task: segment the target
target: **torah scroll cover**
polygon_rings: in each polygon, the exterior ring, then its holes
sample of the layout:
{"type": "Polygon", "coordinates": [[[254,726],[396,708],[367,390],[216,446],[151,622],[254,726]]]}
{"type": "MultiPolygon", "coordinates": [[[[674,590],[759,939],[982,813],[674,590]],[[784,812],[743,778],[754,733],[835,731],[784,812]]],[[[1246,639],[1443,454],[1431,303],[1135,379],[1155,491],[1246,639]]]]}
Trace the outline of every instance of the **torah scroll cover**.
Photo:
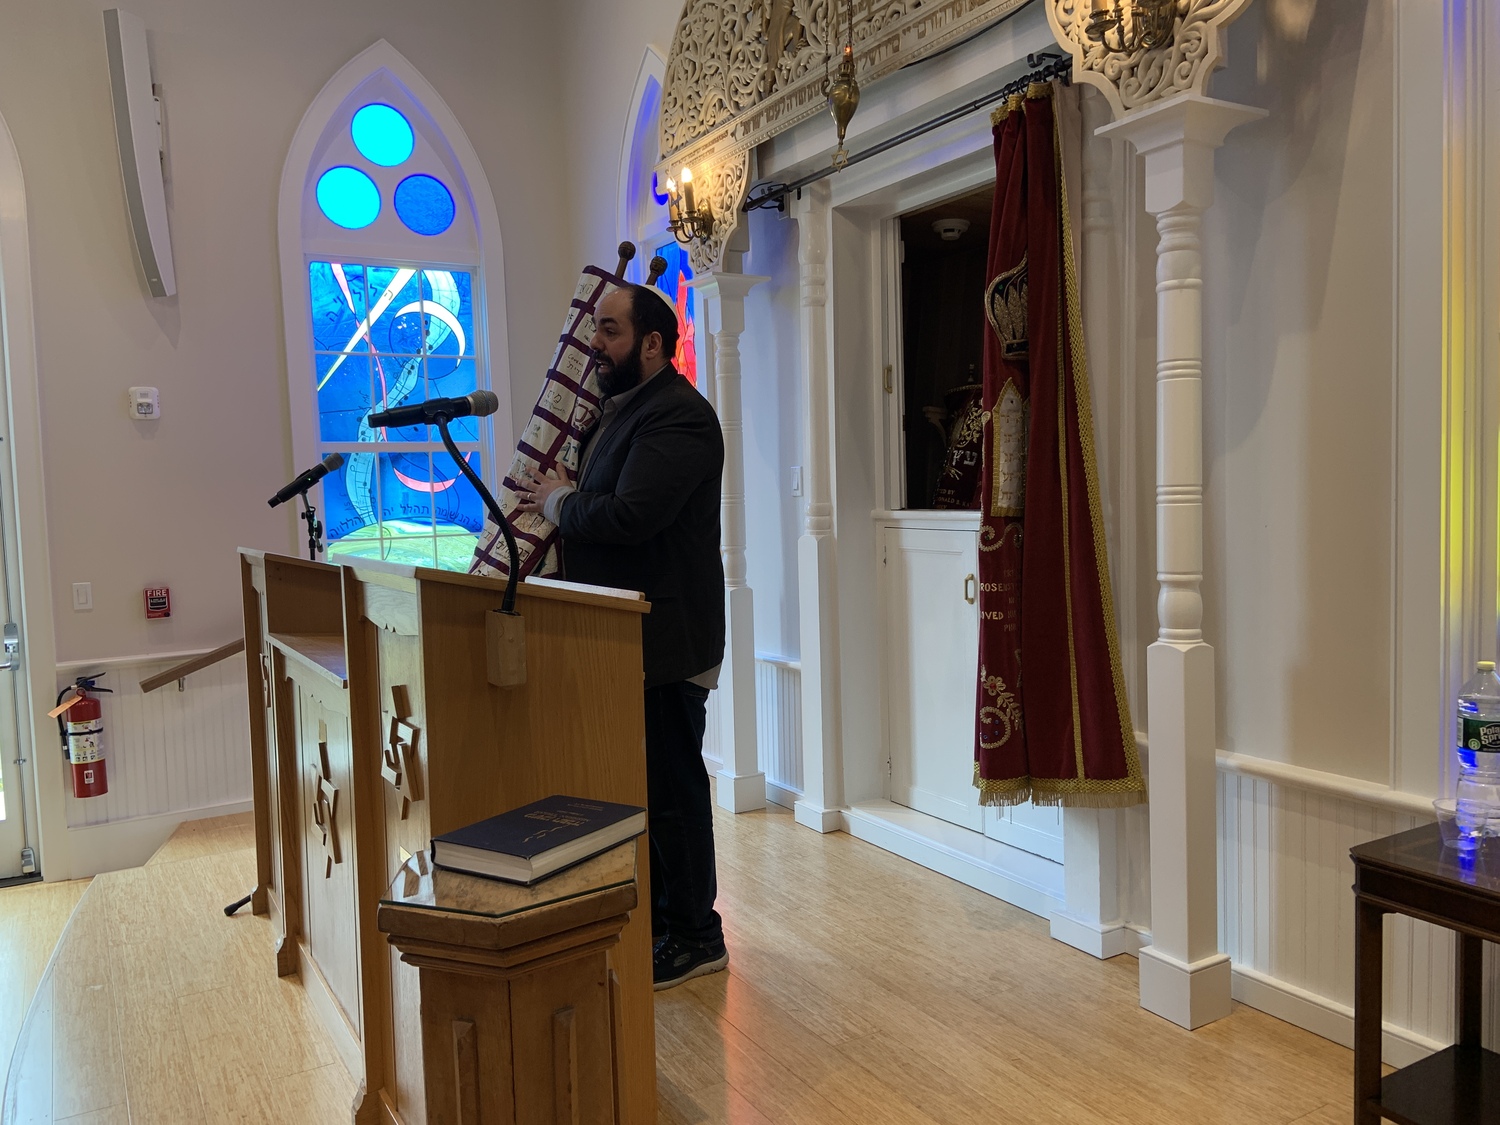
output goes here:
{"type": "MultiPolygon", "coordinates": [[[[601,401],[590,340],[594,334],[594,313],[604,296],[627,283],[620,278],[594,266],[582,271],[566,316],[559,342],[541,391],[496,498],[514,533],[518,550],[519,576],[557,576],[562,570],[557,528],[539,513],[519,513],[516,480],[524,469],[542,475],[555,468],[569,482],[577,480],[582,439],[591,431],[601,414],[601,401]]],[[[508,577],[509,565],[503,535],[491,516],[480,537],[468,572],[485,576],[508,577]]]]}

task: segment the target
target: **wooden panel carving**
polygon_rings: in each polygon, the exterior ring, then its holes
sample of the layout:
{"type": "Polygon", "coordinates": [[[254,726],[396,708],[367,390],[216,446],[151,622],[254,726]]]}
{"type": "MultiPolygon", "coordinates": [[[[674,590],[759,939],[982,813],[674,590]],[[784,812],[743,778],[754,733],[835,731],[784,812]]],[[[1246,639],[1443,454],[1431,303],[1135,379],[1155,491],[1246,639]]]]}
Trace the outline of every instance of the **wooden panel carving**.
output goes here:
{"type": "Polygon", "coordinates": [[[387,734],[383,754],[382,776],[400,802],[400,820],[407,820],[411,803],[422,799],[420,764],[418,753],[419,729],[409,721],[412,714],[407,687],[403,685],[392,685],[387,693],[387,707],[384,713],[387,723],[387,734]]]}
{"type": "MultiPolygon", "coordinates": [[[[701,192],[704,186],[719,222],[712,240],[690,247],[694,267],[701,272],[718,266],[739,219],[738,209],[747,188],[749,153],[755,146],[825,110],[825,59],[837,53],[844,27],[832,0],[688,0],[676,31],[666,69],[661,116],[662,172],[690,165],[701,192]]],[[[909,64],[956,43],[1019,9],[1028,0],[852,0],[856,74],[863,87],[909,64]]]]}
{"type": "Polygon", "coordinates": [[[333,785],[328,746],[327,723],[319,720],[319,746],[320,766],[314,770],[314,789],[313,810],[314,822],[322,832],[322,842],[325,853],[325,879],[331,878],[333,865],[343,863],[337,825],[339,789],[333,785]]]}
{"type": "Polygon", "coordinates": [[[1177,0],[1177,15],[1172,42],[1157,49],[1120,53],[1088,38],[1087,26],[1092,10],[1092,0],[1046,0],[1048,21],[1057,40],[1074,56],[1074,78],[1093,85],[1107,95],[1116,117],[1184,92],[1203,94],[1208,77],[1222,62],[1221,29],[1238,17],[1251,0],[1177,0]]]}

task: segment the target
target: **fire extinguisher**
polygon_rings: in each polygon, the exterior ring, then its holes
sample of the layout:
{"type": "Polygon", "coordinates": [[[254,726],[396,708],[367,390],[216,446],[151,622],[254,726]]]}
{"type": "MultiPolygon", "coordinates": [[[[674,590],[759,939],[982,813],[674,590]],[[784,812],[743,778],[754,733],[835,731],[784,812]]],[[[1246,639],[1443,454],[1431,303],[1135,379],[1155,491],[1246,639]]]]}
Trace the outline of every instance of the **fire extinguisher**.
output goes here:
{"type": "Polygon", "coordinates": [[[74,796],[80,798],[102,796],[108,792],[104,747],[101,702],[87,693],[108,693],[111,689],[97,687],[96,676],[80,678],[59,693],[58,702],[70,691],[76,691],[76,697],[58,717],[65,756],[71,765],[74,796]]]}

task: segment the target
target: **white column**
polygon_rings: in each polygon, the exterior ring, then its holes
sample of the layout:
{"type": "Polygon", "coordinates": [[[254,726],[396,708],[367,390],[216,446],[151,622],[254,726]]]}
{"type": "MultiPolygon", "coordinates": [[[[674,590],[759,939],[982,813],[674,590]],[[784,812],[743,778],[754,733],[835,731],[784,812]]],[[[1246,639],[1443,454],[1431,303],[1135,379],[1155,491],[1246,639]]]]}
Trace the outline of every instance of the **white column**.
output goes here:
{"type": "Polygon", "coordinates": [[[1105,127],[1098,134],[1128,139],[1146,160],[1146,210],[1158,218],[1157,506],[1158,640],[1149,647],[1147,664],[1152,910],[1152,944],[1139,952],[1141,1006],[1190,1030],[1228,1015],[1231,1007],[1229,958],[1218,950],[1217,922],[1215,753],[1216,733],[1214,652],[1202,635],[1203,520],[1202,411],[1202,302],[1201,217],[1214,198],[1214,152],[1234,126],[1265,116],[1265,111],[1185,93],[1105,127]]]}
{"type": "MultiPolygon", "coordinates": [[[[1121,476],[1130,481],[1121,453],[1120,416],[1129,397],[1121,393],[1125,381],[1118,346],[1122,291],[1117,263],[1119,177],[1116,171],[1116,148],[1129,152],[1125,144],[1094,138],[1091,134],[1111,119],[1110,105],[1103,95],[1085,88],[1081,106],[1084,130],[1081,158],[1082,208],[1080,259],[1085,337],[1095,419],[1099,477],[1109,542],[1112,584],[1116,592],[1133,589],[1122,573],[1134,574],[1124,544],[1133,509],[1121,476]]],[[[1063,809],[1065,908],[1050,915],[1050,936],[1101,959],[1137,950],[1138,934],[1126,926],[1120,908],[1118,853],[1120,813],[1112,809],[1067,808],[1063,809]]],[[[1119,623],[1121,650],[1128,657],[1132,634],[1126,614],[1119,623]]]]}
{"type": "Polygon", "coordinates": [[[708,329],[713,339],[717,408],[725,445],[721,517],[722,550],[726,587],[726,652],[719,683],[723,765],[718,774],[717,799],[720,806],[735,813],[766,807],[765,777],[758,764],[753,594],[747,580],[744,448],[739,339],[745,327],[744,300],[750,289],[768,278],[735,273],[715,272],[698,277],[693,285],[704,297],[708,329]]]}
{"type": "Polygon", "coordinates": [[[792,204],[798,227],[802,327],[804,446],[803,478],[806,501],[803,532],[798,542],[798,564],[801,672],[803,797],[794,804],[796,822],[820,832],[836,831],[841,825],[842,784],[839,745],[837,625],[832,489],[833,455],[827,267],[829,241],[831,186],[825,179],[808,186],[792,204]]]}

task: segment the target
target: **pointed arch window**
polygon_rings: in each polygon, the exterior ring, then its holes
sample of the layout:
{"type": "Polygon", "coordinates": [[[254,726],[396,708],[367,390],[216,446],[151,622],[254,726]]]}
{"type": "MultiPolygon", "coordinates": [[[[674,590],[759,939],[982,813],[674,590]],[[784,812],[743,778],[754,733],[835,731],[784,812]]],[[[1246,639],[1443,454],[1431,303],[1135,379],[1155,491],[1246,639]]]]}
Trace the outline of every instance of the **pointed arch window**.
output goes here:
{"type": "Polygon", "coordinates": [[[628,124],[628,156],[625,164],[621,208],[624,229],[621,236],[635,243],[639,252],[626,273],[631,281],[643,282],[651,259],[659,254],[669,263],[659,287],[675,302],[678,316],[679,341],[674,364],[695,386],[700,386],[696,344],[698,296],[688,285],[695,275],[685,247],[678,243],[668,228],[667,196],[654,171],[660,159],[659,135],[662,88],[661,74],[665,67],[654,53],[649,53],[637,85],[632,117],[628,124]]]}
{"type": "MultiPolygon", "coordinates": [[[[329,85],[350,87],[318,126],[305,119],[282,182],[283,285],[295,265],[294,295],[285,293],[295,446],[299,464],[338,451],[345,463],[322,484],[322,510],[330,560],[343,554],[465,571],[484,520],[483,506],[431,427],[375,428],[367,423],[370,413],[435,397],[461,396],[492,385],[485,310],[491,272],[486,240],[498,243],[494,207],[475,160],[466,163],[423,99],[388,66],[373,66],[365,77],[349,80],[357,59],[329,85]],[[289,179],[299,177],[295,222],[295,262],[288,262],[289,179]],[[476,193],[489,205],[475,208],[476,193]]],[[[465,418],[451,424],[452,435],[471,467],[493,480],[493,420],[465,418]]],[[[509,440],[508,389],[500,387],[502,432],[509,440]]],[[[383,43],[387,56],[410,68],[383,43]]]]}

